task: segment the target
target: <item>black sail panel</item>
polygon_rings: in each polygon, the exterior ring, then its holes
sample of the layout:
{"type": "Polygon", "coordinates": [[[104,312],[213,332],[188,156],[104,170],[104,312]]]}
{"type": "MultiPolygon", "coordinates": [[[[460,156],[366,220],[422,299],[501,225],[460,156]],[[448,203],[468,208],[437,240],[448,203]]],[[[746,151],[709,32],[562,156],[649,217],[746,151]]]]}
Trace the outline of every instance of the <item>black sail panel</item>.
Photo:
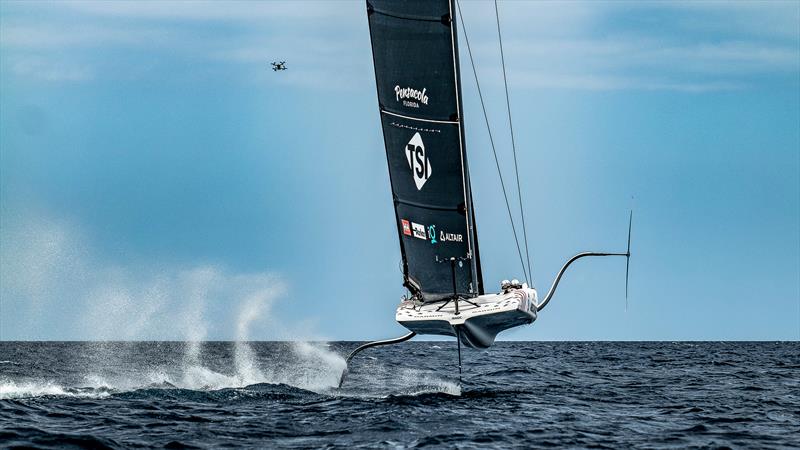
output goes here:
{"type": "Polygon", "coordinates": [[[449,297],[454,293],[451,259],[455,258],[455,287],[458,294],[471,297],[482,291],[477,258],[477,246],[462,129],[456,40],[451,3],[447,0],[416,0],[410,1],[368,0],[367,5],[379,104],[404,268],[406,286],[425,301],[434,301],[449,297]]]}
{"type": "Polygon", "coordinates": [[[470,294],[473,289],[471,266],[466,259],[470,253],[464,198],[464,188],[460,165],[451,163],[460,159],[458,145],[451,145],[458,142],[458,126],[454,124],[427,124],[423,127],[414,127],[414,120],[402,119],[384,114],[383,127],[391,176],[396,215],[400,228],[400,238],[407,269],[407,282],[420,290],[426,300],[434,300],[453,294],[452,271],[450,263],[441,261],[454,257],[459,258],[456,265],[456,286],[459,293],[470,294]]]}
{"type": "Polygon", "coordinates": [[[451,35],[450,6],[448,0],[416,1],[371,0],[367,2],[379,103],[382,110],[421,118],[445,120],[456,120],[458,112],[453,45],[451,35]]]}

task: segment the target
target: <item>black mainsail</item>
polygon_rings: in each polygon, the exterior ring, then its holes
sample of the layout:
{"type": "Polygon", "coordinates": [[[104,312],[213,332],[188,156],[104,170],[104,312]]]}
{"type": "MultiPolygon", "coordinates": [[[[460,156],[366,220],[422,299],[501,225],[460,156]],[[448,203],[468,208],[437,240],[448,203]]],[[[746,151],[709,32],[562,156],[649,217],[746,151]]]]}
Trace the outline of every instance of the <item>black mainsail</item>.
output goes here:
{"type": "Polygon", "coordinates": [[[483,293],[473,208],[464,140],[459,67],[454,4],[448,0],[367,0],[367,7],[380,112],[404,270],[405,287],[426,302],[440,300],[456,294],[470,298],[483,293]]]}

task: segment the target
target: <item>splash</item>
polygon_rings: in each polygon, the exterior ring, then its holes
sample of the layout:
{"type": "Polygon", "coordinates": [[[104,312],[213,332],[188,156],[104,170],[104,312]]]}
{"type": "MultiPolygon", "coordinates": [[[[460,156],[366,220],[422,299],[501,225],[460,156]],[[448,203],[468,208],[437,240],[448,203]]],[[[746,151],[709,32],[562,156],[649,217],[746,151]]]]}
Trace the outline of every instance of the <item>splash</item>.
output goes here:
{"type": "MultiPolygon", "coordinates": [[[[345,367],[344,359],[320,342],[292,342],[281,346],[279,351],[262,352],[249,340],[269,336],[317,338],[307,331],[314,324],[314,317],[290,324],[273,313],[273,305],[289,291],[280,276],[270,273],[232,273],[223,267],[211,265],[188,267],[140,264],[126,266],[97,257],[77,226],[66,221],[38,217],[0,230],[3,284],[0,289],[4,310],[13,312],[14,318],[4,313],[0,328],[17,327],[17,322],[23,323],[38,337],[96,340],[176,340],[186,342],[179,361],[123,372],[119,369],[135,359],[137,351],[132,344],[97,343],[87,361],[83,386],[108,392],[154,387],[175,387],[201,390],[244,387],[258,383],[283,384],[317,392],[329,391],[335,388],[345,367]],[[226,339],[235,338],[232,357],[222,365],[206,352],[206,339],[226,339]],[[25,310],[26,303],[36,304],[36,309],[25,310]],[[58,324],[56,335],[46,330],[58,324]]],[[[34,381],[21,387],[20,380],[8,380],[2,384],[7,394],[78,395],[57,383],[34,381]]],[[[443,382],[426,383],[420,389],[419,374],[400,375],[401,385],[411,391],[455,392],[457,387],[443,382]]],[[[393,383],[399,380],[394,372],[393,383]]]]}
{"type": "Polygon", "coordinates": [[[248,296],[245,300],[240,310],[237,325],[237,339],[234,352],[234,360],[237,373],[241,384],[255,384],[267,378],[258,366],[256,358],[252,349],[248,342],[251,326],[260,316],[264,314],[266,309],[270,306],[274,293],[267,291],[259,291],[248,296]]]}
{"type": "MultiPolygon", "coordinates": [[[[183,361],[184,367],[190,368],[200,366],[201,348],[201,343],[206,336],[207,330],[203,316],[206,301],[211,284],[218,276],[217,271],[210,268],[201,268],[189,272],[186,276],[189,286],[189,292],[187,298],[187,304],[184,309],[183,320],[183,326],[187,343],[183,361]]],[[[187,370],[187,376],[196,377],[191,370],[187,370]]]]}
{"type": "MultiPolygon", "coordinates": [[[[269,272],[240,273],[231,271],[220,265],[170,265],[136,260],[118,261],[105,257],[95,249],[81,227],[70,221],[37,212],[4,218],[0,234],[0,300],[3,312],[0,316],[0,331],[4,339],[113,341],[124,340],[184,340],[195,343],[187,357],[197,363],[200,352],[198,343],[206,339],[235,340],[241,319],[237,315],[238,307],[251,296],[272,297],[285,290],[279,275],[269,272]],[[205,319],[208,314],[214,317],[213,324],[205,319]]],[[[260,338],[275,338],[275,332],[262,326],[258,331],[260,338]]],[[[245,327],[257,325],[254,316],[245,327]]]]}
{"type": "MultiPolygon", "coordinates": [[[[203,389],[236,388],[258,383],[283,383],[302,388],[321,389],[335,385],[336,374],[344,364],[340,357],[321,346],[312,344],[290,344],[276,354],[258,354],[249,339],[282,336],[301,327],[272,314],[273,303],[286,295],[287,289],[281,277],[270,272],[232,273],[221,266],[205,265],[184,267],[153,264],[124,265],[98,257],[76,224],[43,214],[32,214],[5,221],[0,233],[0,254],[3,283],[0,287],[3,310],[12,313],[0,315],[0,328],[21,335],[39,338],[100,341],[91,347],[91,354],[85,355],[87,371],[82,383],[90,388],[120,391],[157,386],[203,389]],[[106,341],[166,340],[185,341],[184,350],[178,364],[161,362],[162,366],[121,370],[137,358],[135,344],[110,343],[106,341]],[[228,366],[221,366],[205,348],[208,339],[235,339],[233,357],[228,366]]],[[[20,384],[20,380],[4,380],[2,384],[4,395],[76,395],[56,382],[38,381],[20,384]]],[[[312,318],[302,322],[314,323],[312,318]]]]}
{"type": "Polygon", "coordinates": [[[300,342],[294,342],[289,345],[292,356],[290,369],[283,372],[275,381],[317,392],[329,390],[338,386],[339,379],[346,366],[344,358],[340,355],[328,349],[324,343],[300,342]]]}

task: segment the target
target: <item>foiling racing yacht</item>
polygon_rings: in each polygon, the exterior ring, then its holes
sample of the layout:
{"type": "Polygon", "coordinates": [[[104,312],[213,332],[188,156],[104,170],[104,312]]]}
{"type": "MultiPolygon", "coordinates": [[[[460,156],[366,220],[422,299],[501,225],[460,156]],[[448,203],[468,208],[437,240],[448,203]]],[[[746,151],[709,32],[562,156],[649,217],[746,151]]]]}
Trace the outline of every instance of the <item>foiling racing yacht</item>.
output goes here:
{"type": "MultiPolygon", "coordinates": [[[[523,282],[503,280],[498,293],[487,293],[483,281],[465,144],[455,0],[368,0],[366,4],[377,89],[377,96],[390,178],[405,286],[410,293],[397,307],[396,320],[411,332],[402,337],[363,344],[347,357],[348,366],[354,355],[367,348],[403,342],[418,334],[453,336],[458,342],[460,371],[460,347],[489,348],[499,332],[510,328],[532,323],[550,300],[564,272],[573,261],[590,256],[630,256],[630,219],[628,234],[628,249],[623,253],[586,252],[575,255],[562,267],[545,298],[540,302],[536,290],[523,282]]],[[[525,264],[518,246],[524,272],[525,264]]]]}

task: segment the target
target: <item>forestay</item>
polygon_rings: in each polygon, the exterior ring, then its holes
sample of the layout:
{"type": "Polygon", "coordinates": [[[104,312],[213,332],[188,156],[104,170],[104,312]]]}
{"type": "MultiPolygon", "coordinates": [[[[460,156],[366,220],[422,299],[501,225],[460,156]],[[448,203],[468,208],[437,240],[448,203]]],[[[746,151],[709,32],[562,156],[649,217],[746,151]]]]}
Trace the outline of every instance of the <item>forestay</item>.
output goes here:
{"type": "Polygon", "coordinates": [[[454,5],[449,0],[417,0],[400,2],[389,0],[368,0],[367,5],[379,105],[401,249],[406,287],[425,301],[436,301],[454,294],[450,260],[455,257],[455,287],[459,295],[470,297],[483,293],[476,233],[464,142],[454,5]]]}

